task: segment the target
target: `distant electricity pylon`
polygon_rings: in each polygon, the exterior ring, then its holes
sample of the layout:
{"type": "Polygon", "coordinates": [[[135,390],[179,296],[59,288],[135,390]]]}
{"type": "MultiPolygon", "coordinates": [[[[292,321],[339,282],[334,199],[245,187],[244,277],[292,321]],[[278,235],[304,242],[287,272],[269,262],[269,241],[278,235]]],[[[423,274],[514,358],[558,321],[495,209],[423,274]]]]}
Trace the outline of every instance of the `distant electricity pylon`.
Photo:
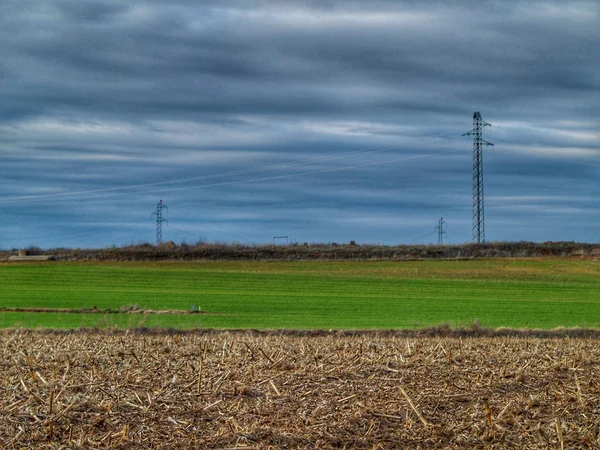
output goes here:
{"type": "Polygon", "coordinates": [[[434,229],[438,234],[438,245],[443,245],[443,238],[445,234],[447,237],[447,233],[444,229],[444,226],[448,224],[444,220],[442,216],[439,220],[438,224],[434,229]]]}
{"type": "Polygon", "coordinates": [[[156,215],[156,242],[159,246],[162,242],[162,223],[165,222],[169,223],[167,219],[163,218],[163,209],[168,210],[168,207],[162,203],[162,198],[157,204],[156,211],[151,214],[151,217],[156,215]]]}
{"type": "Polygon", "coordinates": [[[472,241],[479,243],[485,243],[484,197],[482,149],[483,146],[493,146],[493,144],[482,139],[482,128],[491,125],[482,119],[480,112],[475,112],[473,116],[473,129],[462,136],[469,135],[473,136],[473,210],[472,241]]]}

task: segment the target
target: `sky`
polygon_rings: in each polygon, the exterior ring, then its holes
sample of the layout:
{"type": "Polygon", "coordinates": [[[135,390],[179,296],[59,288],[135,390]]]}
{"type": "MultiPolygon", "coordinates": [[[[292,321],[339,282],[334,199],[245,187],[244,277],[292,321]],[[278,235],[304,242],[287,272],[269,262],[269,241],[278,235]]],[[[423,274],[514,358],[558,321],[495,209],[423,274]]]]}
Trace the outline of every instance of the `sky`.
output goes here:
{"type": "Polygon", "coordinates": [[[3,0],[0,4],[0,248],[106,247],[157,241],[155,212],[160,199],[166,206],[162,231],[164,241],[186,242],[293,243],[437,244],[436,224],[444,217],[445,243],[467,243],[472,239],[472,137],[461,135],[471,130],[473,113],[478,110],[488,124],[482,137],[495,145],[483,147],[486,241],[561,241],[600,242],[600,1],[383,1],[239,1],[3,0]]]}

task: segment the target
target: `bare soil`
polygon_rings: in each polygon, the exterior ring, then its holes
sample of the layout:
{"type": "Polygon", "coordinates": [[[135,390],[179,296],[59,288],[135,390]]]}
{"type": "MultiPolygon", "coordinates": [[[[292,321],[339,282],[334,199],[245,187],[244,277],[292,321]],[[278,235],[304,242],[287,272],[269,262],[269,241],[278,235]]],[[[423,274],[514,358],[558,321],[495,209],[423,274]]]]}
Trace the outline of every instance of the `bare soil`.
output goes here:
{"type": "Polygon", "coordinates": [[[29,307],[0,307],[0,312],[13,312],[36,313],[63,313],[86,314],[148,314],[171,315],[205,314],[207,313],[197,310],[173,310],[163,309],[159,310],[145,309],[134,307],[125,307],[118,309],[113,309],[105,308],[101,309],[93,308],[51,308],[29,307]]]}
{"type": "Polygon", "coordinates": [[[600,340],[583,338],[487,337],[409,337],[371,333],[344,335],[338,333],[288,334],[245,332],[182,333],[102,332],[43,332],[4,330],[0,337],[0,448],[246,448],[317,448],[378,449],[405,448],[600,448],[600,340]]]}

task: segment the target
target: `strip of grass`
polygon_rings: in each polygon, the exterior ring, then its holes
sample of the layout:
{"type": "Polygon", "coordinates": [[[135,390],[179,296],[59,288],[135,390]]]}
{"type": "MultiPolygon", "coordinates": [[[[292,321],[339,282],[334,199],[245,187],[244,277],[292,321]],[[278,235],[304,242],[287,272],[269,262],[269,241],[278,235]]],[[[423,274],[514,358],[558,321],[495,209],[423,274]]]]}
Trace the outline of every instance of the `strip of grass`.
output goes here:
{"type": "Polygon", "coordinates": [[[446,323],[452,325],[469,325],[477,320],[486,327],[551,328],[559,326],[600,328],[600,265],[597,261],[568,259],[496,260],[397,262],[320,262],[276,263],[254,262],[148,263],[60,263],[0,265],[0,307],[108,308],[115,309],[130,305],[151,309],[189,309],[194,305],[212,314],[183,316],[147,315],[24,313],[0,312],[0,327],[51,327],[60,328],[117,326],[122,327],[142,326],[234,328],[412,328],[446,323]]]}

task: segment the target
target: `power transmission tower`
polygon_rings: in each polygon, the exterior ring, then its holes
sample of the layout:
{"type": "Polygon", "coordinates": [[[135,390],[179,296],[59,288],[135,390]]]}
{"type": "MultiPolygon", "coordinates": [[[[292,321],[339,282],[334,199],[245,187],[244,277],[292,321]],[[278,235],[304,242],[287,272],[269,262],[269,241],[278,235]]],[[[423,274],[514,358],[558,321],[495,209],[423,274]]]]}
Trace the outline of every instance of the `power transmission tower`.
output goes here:
{"type": "Polygon", "coordinates": [[[482,147],[495,145],[482,139],[482,128],[491,125],[483,120],[479,112],[475,112],[473,116],[473,129],[462,136],[468,135],[473,136],[473,210],[472,241],[479,243],[485,243],[484,199],[482,147]]]}
{"type": "Polygon", "coordinates": [[[165,222],[169,223],[167,219],[163,218],[163,209],[168,210],[168,207],[163,203],[161,199],[157,204],[156,211],[151,214],[151,217],[156,215],[156,242],[159,246],[162,242],[162,223],[165,222]]]}
{"type": "Polygon", "coordinates": [[[438,245],[443,245],[443,238],[445,234],[447,237],[447,233],[444,229],[444,226],[448,223],[444,221],[442,216],[438,221],[438,225],[433,229],[438,232],[438,245]]]}

